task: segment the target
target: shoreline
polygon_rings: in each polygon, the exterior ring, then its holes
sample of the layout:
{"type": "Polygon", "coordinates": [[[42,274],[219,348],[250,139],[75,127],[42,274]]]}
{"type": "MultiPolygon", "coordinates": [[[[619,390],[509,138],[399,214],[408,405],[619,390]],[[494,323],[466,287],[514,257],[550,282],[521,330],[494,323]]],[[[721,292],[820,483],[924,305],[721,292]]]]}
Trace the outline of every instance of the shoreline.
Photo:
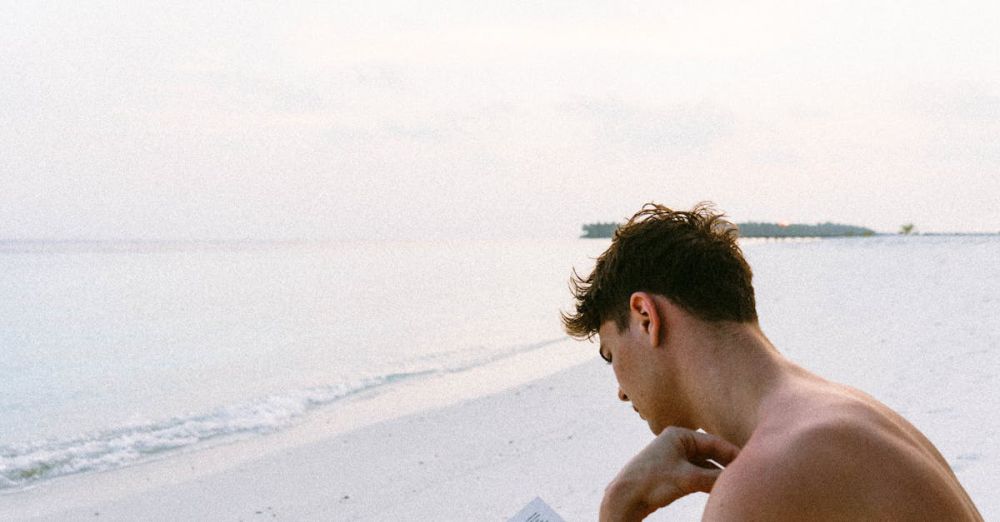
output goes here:
{"type": "MultiPolygon", "coordinates": [[[[378,513],[346,502],[333,502],[317,484],[342,485],[371,483],[374,492],[388,487],[370,475],[383,468],[392,486],[426,483],[425,468],[414,468],[408,474],[393,470],[392,459],[435,461],[449,469],[491,467],[494,463],[484,450],[480,429],[494,424],[493,436],[509,437],[494,448],[498,456],[510,451],[516,439],[533,446],[519,434],[517,425],[503,420],[525,415],[542,428],[575,411],[576,405],[554,418],[549,414],[560,398],[552,396],[556,389],[575,390],[596,378],[579,375],[600,374],[596,389],[586,391],[592,400],[624,415],[637,430],[644,446],[649,431],[615,399],[612,374],[586,347],[568,339],[547,349],[520,355],[466,371],[439,376],[425,383],[403,383],[381,392],[363,393],[300,424],[276,433],[173,454],[113,470],[60,477],[0,496],[0,519],[67,520],[93,519],[95,512],[103,519],[176,519],[180,508],[185,518],[235,520],[247,518],[240,502],[217,505],[223,499],[244,498],[239,502],[268,497],[268,491],[283,491],[271,504],[293,501],[285,513],[298,513],[292,519],[321,517],[323,513],[336,513],[338,518],[367,520],[378,513]],[[435,440],[444,448],[468,448],[464,456],[448,456],[430,447],[414,448],[435,440]],[[201,502],[188,502],[188,509],[174,505],[177,498],[196,497],[204,491],[216,492],[201,502]],[[307,475],[317,479],[308,481],[293,471],[310,469],[314,462],[323,462],[323,470],[311,470],[307,475]],[[421,433],[412,439],[402,434],[416,425],[421,433]],[[247,475],[268,478],[271,489],[247,475]],[[572,366],[552,369],[553,359],[572,366]],[[371,471],[360,467],[366,463],[377,463],[371,471]],[[242,498],[247,488],[262,488],[242,498]],[[358,445],[358,438],[379,442],[358,445]],[[474,388],[473,398],[462,398],[470,389],[474,388]],[[507,411],[497,414],[498,405],[507,411]],[[447,421],[432,420],[444,416],[447,421]]],[[[607,461],[609,469],[594,479],[596,503],[605,484],[628,455],[607,461]]],[[[495,509],[511,511],[500,519],[513,514],[534,496],[521,500],[504,497],[495,509]]],[[[492,488],[499,496],[523,481],[518,471],[492,488]]],[[[431,506],[448,507],[445,497],[461,493],[462,488],[437,494],[431,506]]],[[[557,430],[567,431],[568,440],[581,439],[580,427],[569,428],[564,418],[557,430]]],[[[588,415],[577,415],[576,425],[589,423],[588,415]]],[[[355,492],[353,498],[364,498],[365,491],[355,492]]],[[[561,439],[542,438],[550,445],[561,439]]]]}
{"type": "MultiPolygon", "coordinates": [[[[90,476],[74,476],[7,498],[0,497],[0,518],[19,520],[247,520],[271,519],[298,520],[328,519],[341,520],[506,520],[539,495],[567,520],[594,520],[605,486],[624,462],[652,438],[644,422],[615,397],[614,377],[605,365],[593,355],[583,363],[497,393],[430,410],[421,411],[281,448],[255,457],[234,459],[235,445],[90,476]]],[[[707,495],[692,495],[648,519],[698,518],[707,495]]],[[[372,397],[366,407],[380,407],[389,397],[372,397]]]]}
{"type": "Polygon", "coordinates": [[[305,426],[314,426],[308,440],[330,435],[331,425],[346,430],[424,409],[430,409],[491,393],[572,365],[584,355],[577,344],[564,337],[530,344],[471,360],[447,364],[439,368],[418,369],[405,373],[387,373],[359,379],[355,385],[326,385],[285,390],[204,411],[125,424],[61,439],[51,438],[10,446],[12,467],[4,470],[0,480],[8,480],[0,488],[0,497],[27,490],[64,477],[106,472],[261,437],[270,437],[270,441],[295,438],[280,434],[290,430],[302,439],[305,426]],[[378,410],[351,414],[359,407],[353,403],[396,393],[399,397],[384,403],[378,410]]]}
{"type": "MultiPolygon", "coordinates": [[[[566,520],[594,520],[606,485],[624,464],[653,438],[651,433],[629,406],[617,399],[614,375],[589,346],[567,340],[547,349],[433,379],[429,384],[401,383],[386,392],[363,394],[324,414],[285,431],[106,472],[63,477],[17,493],[0,495],[0,520],[251,520],[270,519],[301,520],[506,520],[538,495],[566,520]],[[546,359],[571,364],[568,368],[556,369],[546,359]]],[[[841,374],[840,381],[871,392],[919,426],[942,451],[986,520],[996,513],[1000,497],[990,488],[996,417],[987,403],[969,400],[980,387],[974,381],[958,386],[950,379],[932,383],[881,377],[873,387],[864,384],[865,367],[848,356],[814,360],[810,367],[820,373],[841,374]],[[900,382],[909,382],[923,390],[923,400],[912,401],[913,393],[898,395],[900,382]],[[952,392],[948,397],[933,395],[942,385],[952,392]],[[927,397],[948,401],[936,406],[927,397]]],[[[696,493],[652,514],[647,520],[699,520],[708,496],[696,493]]]]}

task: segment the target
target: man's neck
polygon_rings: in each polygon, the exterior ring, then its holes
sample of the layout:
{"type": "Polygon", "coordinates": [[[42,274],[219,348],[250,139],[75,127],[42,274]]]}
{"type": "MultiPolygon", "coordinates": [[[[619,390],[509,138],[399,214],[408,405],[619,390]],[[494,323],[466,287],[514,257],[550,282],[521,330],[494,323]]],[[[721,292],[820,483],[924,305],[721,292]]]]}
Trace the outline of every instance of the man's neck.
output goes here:
{"type": "Polygon", "coordinates": [[[788,377],[802,370],[780,355],[756,324],[730,324],[723,329],[704,324],[691,339],[685,365],[688,369],[687,389],[693,409],[693,420],[697,426],[726,439],[741,447],[745,445],[758,425],[763,405],[780,387],[788,377]]]}

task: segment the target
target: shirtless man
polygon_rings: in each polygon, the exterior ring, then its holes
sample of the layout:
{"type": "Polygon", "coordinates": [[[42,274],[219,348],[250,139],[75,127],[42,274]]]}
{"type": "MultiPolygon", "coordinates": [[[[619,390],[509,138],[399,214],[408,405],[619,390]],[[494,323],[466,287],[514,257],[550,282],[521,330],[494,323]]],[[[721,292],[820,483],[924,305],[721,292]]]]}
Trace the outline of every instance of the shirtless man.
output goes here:
{"type": "Polygon", "coordinates": [[[636,521],[681,497],[697,491],[711,492],[703,517],[711,521],[836,520],[983,520],[944,458],[926,437],[894,411],[861,391],[820,378],[782,357],[758,326],[751,271],[735,241],[736,228],[705,204],[683,213],[649,203],[617,232],[610,248],[599,257],[593,272],[587,278],[573,277],[576,311],[563,317],[567,332],[578,338],[600,337],[600,355],[611,364],[619,385],[619,399],[629,401],[657,437],[622,469],[606,489],[599,518],[603,521],[636,521]]]}

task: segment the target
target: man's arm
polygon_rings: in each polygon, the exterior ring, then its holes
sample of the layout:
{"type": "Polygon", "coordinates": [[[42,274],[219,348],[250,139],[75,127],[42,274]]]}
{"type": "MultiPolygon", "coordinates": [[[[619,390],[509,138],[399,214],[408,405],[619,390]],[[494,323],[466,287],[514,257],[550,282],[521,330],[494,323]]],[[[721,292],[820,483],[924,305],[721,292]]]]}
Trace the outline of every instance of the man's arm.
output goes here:
{"type": "Polygon", "coordinates": [[[600,512],[600,521],[611,522],[641,520],[654,511],[690,493],[711,491],[722,470],[710,463],[708,458],[726,466],[735,459],[739,452],[738,447],[716,436],[677,427],[667,427],[645,448],[628,462],[606,489],[600,512]]]}
{"type": "Polygon", "coordinates": [[[776,437],[766,445],[748,444],[742,451],[738,460],[725,471],[714,486],[703,516],[706,521],[794,520],[828,521],[855,520],[982,520],[946,467],[926,453],[897,436],[870,427],[842,426],[834,425],[806,431],[790,437],[776,437]]]}
{"type": "Polygon", "coordinates": [[[864,502],[856,492],[845,491],[837,477],[824,476],[817,467],[818,461],[805,462],[800,456],[790,452],[783,455],[762,456],[749,449],[737,464],[729,467],[725,476],[716,483],[705,509],[702,521],[802,520],[855,520],[864,518],[857,504],[864,502]]]}

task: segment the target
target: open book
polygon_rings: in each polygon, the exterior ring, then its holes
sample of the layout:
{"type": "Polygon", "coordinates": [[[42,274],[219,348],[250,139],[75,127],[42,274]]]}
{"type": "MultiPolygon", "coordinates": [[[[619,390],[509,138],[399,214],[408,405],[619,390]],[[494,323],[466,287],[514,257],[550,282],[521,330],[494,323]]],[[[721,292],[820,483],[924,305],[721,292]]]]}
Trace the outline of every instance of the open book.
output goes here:
{"type": "Polygon", "coordinates": [[[557,513],[540,498],[536,497],[514,516],[507,521],[509,522],[565,522],[557,513]]]}

